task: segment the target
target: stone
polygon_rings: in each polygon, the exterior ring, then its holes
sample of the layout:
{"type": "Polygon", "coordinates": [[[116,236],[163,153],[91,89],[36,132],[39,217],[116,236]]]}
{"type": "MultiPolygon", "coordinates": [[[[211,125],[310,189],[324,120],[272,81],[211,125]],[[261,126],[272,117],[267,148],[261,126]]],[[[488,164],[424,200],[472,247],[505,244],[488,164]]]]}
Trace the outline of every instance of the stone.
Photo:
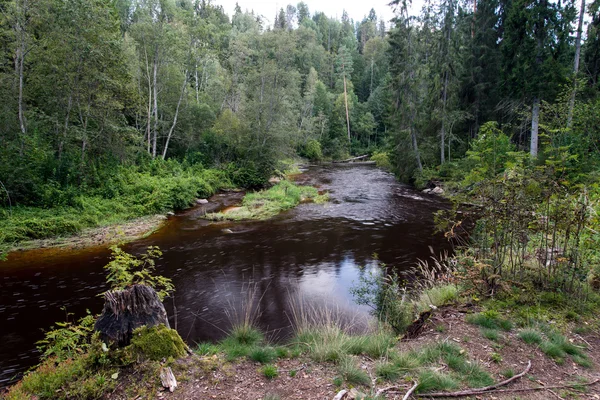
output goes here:
{"type": "Polygon", "coordinates": [[[174,216],[175,214],[176,213],[169,211],[171,212],[167,212],[166,215],[169,216],[174,216]]]}
{"type": "Polygon", "coordinates": [[[198,204],[207,204],[208,202],[208,200],[206,199],[197,199],[196,202],[198,204]]]}
{"type": "Polygon", "coordinates": [[[277,177],[271,177],[268,182],[272,184],[276,184],[281,182],[281,178],[277,177]]]}
{"type": "Polygon", "coordinates": [[[444,192],[444,191],[441,187],[438,186],[436,187],[431,190],[432,195],[433,194],[443,194],[444,192]]]}
{"type": "Polygon", "coordinates": [[[431,193],[432,189],[424,189],[422,192],[422,193],[429,194],[431,193]]]}

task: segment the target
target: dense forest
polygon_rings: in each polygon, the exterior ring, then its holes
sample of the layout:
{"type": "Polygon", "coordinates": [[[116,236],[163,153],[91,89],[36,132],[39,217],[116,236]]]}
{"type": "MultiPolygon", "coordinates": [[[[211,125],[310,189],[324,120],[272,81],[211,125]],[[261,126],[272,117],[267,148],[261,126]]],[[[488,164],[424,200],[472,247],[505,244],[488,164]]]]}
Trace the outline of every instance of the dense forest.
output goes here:
{"type": "Polygon", "coordinates": [[[402,180],[423,182],[435,175],[450,174],[456,160],[463,158],[483,129],[505,132],[517,149],[528,150],[539,165],[555,156],[558,148],[569,152],[563,159],[587,160],[576,168],[584,174],[593,170],[597,162],[597,141],[600,134],[600,104],[598,97],[600,66],[600,2],[499,0],[429,0],[417,16],[409,15],[407,1],[394,1],[395,19],[382,21],[373,10],[361,20],[353,20],[344,12],[338,21],[301,3],[282,8],[267,27],[262,17],[237,7],[231,19],[216,2],[192,0],[3,0],[0,4],[0,85],[3,95],[0,101],[0,202],[5,221],[0,243],[69,232],[105,221],[107,214],[128,218],[187,206],[196,197],[224,186],[259,187],[281,166],[280,161],[300,156],[313,160],[334,160],[367,153],[384,165],[388,165],[402,180]],[[52,223],[40,223],[43,209],[55,208],[52,223]],[[76,222],[71,219],[72,208],[83,211],[76,222]]]}

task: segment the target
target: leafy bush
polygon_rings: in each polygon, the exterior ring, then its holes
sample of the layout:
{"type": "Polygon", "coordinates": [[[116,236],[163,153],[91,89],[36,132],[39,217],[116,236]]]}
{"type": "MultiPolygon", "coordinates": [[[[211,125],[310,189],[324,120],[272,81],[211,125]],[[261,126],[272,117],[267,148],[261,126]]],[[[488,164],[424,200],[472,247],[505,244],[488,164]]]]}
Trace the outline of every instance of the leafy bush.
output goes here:
{"type": "Polygon", "coordinates": [[[321,146],[320,142],[314,139],[310,139],[300,150],[300,155],[307,158],[312,161],[319,161],[323,159],[323,155],[321,146]]]}
{"type": "Polygon", "coordinates": [[[104,268],[108,271],[106,279],[110,286],[110,290],[122,290],[130,286],[137,284],[148,286],[155,289],[161,301],[171,293],[174,289],[171,279],[155,274],[155,259],[163,254],[157,246],[149,246],[147,252],[138,257],[131,255],[115,245],[111,247],[111,261],[104,268]]]}
{"type": "Polygon", "coordinates": [[[389,157],[387,152],[379,152],[375,151],[371,156],[371,160],[375,162],[378,167],[387,170],[391,170],[392,166],[390,162],[389,157]]]}

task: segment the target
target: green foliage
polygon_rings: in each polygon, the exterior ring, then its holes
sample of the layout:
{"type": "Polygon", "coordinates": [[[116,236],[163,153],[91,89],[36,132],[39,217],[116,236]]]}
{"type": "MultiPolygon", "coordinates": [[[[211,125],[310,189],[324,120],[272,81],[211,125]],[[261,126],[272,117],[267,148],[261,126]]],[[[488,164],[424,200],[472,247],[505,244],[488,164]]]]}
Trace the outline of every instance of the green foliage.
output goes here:
{"type": "Polygon", "coordinates": [[[117,246],[111,246],[112,253],[110,262],[104,267],[107,271],[107,281],[110,286],[110,290],[122,290],[130,286],[137,284],[148,286],[155,289],[161,301],[172,292],[174,291],[174,287],[170,279],[154,273],[155,269],[155,259],[160,257],[162,253],[158,247],[154,246],[149,246],[147,252],[138,257],[136,257],[124,251],[117,246]]]}
{"type": "Polygon", "coordinates": [[[116,381],[110,378],[111,373],[108,371],[90,372],[88,359],[84,356],[79,356],[74,359],[69,358],[58,362],[53,358],[46,359],[36,370],[29,373],[16,385],[12,387],[6,396],[6,400],[23,400],[32,398],[47,399],[92,399],[99,398],[105,393],[113,389],[116,385],[116,381]]]}
{"type": "Polygon", "coordinates": [[[143,358],[155,361],[172,358],[175,359],[185,356],[187,347],[177,332],[161,324],[150,328],[144,326],[134,330],[130,345],[128,347],[135,354],[143,358]]]}
{"type": "Polygon", "coordinates": [[[302,147],[299,153],[302,157],[308,158],[311,161],[319,161],[323,159],[323,154],[321,144],[320,142],[314,139],[311,139],[302,147]]]}
{"type": "Polygon", "coordinates": [[[391,170],[392,166],[390,162],[389,157],[387,152],[383,151],[384,152],[375,152],[370,156],[371,161],[375,161],[376,165],[380,168],[387,170],[391,170]]]}
{"type": "Polygon", "coordinates": [[[44,339],[38,342],[38,348],[42,353],[42,359],[52,358],[56,362],[60,362],[68,359],[72,359],[87,352],[90,347],[90,341],[95,321],[95,317],[91,315],[88,310],[87,315],[79,320],[77,324],[69,322],[59,322],[46,333],[44,339]]]}
{"type": "Polygon", "coordinates": [[[360,276],[359,283],[350,288],[350,292],[353,296],[357,304],[368,305],[371,309],[373,314],[381,321],[388,324],[392,327],[397,334],[403,334],[414,318],[416,307],[410,299],[409,294],[396,274],[386,276],[382,274],[369,272],[360,276]]]}

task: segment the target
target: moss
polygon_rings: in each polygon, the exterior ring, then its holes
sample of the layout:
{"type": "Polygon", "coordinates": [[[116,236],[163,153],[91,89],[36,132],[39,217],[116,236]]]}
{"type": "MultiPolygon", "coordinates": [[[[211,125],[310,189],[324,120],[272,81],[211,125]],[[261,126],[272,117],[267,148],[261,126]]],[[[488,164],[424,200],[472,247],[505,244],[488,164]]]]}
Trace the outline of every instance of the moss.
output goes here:
{"type": "Polygon", "coordinates": [[[178,358],[185,355],[187,347],[177,332],[161,324],[150,328],[145,326],[134,330],[129,348],[135,354],[147,359],[158,361],[167,358],[178,358]]]}

